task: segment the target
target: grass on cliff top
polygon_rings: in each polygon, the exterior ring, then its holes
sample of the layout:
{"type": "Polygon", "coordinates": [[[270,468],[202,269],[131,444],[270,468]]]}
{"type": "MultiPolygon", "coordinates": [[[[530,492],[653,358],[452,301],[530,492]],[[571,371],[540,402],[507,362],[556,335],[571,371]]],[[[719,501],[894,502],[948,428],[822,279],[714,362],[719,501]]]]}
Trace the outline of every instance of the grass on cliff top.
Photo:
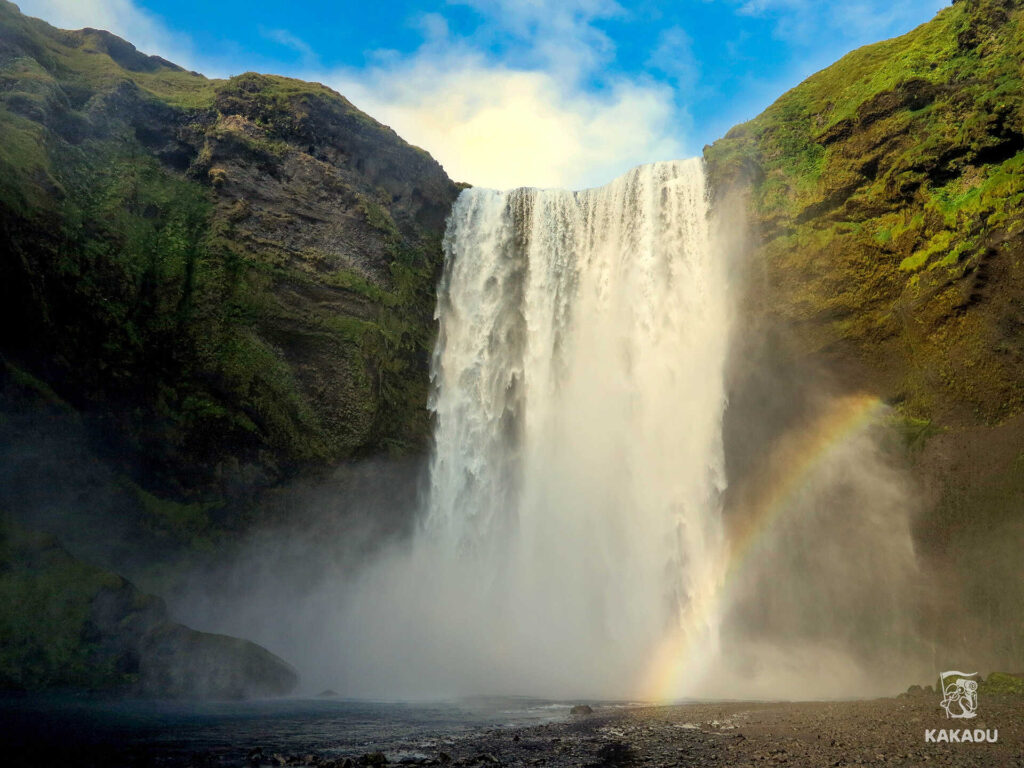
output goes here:
{"type": "Polygon", "coordinates": [[[287,101],[308,96],[317,96],[331,100],[338,100],[351,109],[356,109],[347,99],[329,87],[320,83],[301,80],[280,75],[264,74],[250,71],[221,82],[221,92],[232,92],[261,93],[274,100],[287,101]]]}
{"type": "Polygon", "coordinates": [[[387,128],[357,108],[342,95],[322,84],[280,76],[248,72],[216,84],[216,105],[223,114],[241,114],[263,128],[273,137],[305,141],[314,139],[310,132],[316,116],[321,124],[329,124],[341,120],[350,119],[372,131],[389,132],[387,128]]]}
{"type": "MultiPolygon", "coordinates": [[[[877,96],[897,90],[902,84],[915,79],[956,90],[981,86],[995,109],[1005,99],[1019,99],[1020,81],[1019,63],[1024,43],[1017,35],[997,35],[985,26],[986,15],[996,0],[964,0],[940,11],[935,18],[902,36],[857,49],[787,92],[756,118],[736,127],[707,150],[707,158],[728,179],[755,161],[764,173],[757,201],[764,214],[797,210],[814,195],[832,149],[823,145],[821,137],[841,122],[859,119],[877,96]],[[978,26],[977,34],[990,36],[978,46],[960,49],[957,37],[978,26]]],[[[931,107],[918,110],[936,135],[948,132],[938,121],[925,115],[931,107]]],[[[970,130],[975,114],[967,116],[961,131],[970,130]]]]}
{"type": "Polygon", "coordinates": [[[80,48],[70,47],[51,41],[49,47],[59,68],[57,72],[63,80],[98,90],[109,90],[128,79],[146,92],[169,105],[186,109],[202,109],[212,106],[217,87],[221,80],[211,80],[201,75],[169,68],[162,68],[152,72],[127,71],[121,67],[106,54],[84,45],[80,48]]]}
{"type": "Polygon", "coordinates": [[[62,83],[94,90],[107,90],[121,82],[129,80],[166,103],[184,108],[200,108],[212,105],[216,81],[209,80],[201,75],[166,66],[155,66],[147,70],[138,69],[128,70],[120,65],[98,45],[99,38],[57,29],[40,20],[21,15],[12,3],[0,0],[0,36],[19,45],[55,78],[62,83]]]}

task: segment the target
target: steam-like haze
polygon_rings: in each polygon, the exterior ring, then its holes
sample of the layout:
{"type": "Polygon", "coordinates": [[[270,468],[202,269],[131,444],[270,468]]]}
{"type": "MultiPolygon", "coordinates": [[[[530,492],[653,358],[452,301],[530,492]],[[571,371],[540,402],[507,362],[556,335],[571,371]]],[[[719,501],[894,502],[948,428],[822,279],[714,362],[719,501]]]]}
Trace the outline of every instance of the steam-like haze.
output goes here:
{"type": "Polygon", "coordinates": [[[755,497],[735,500],[733,536],[747,541],[730,580],[722,629],[723,653],[699,690],[703,695],[748,698],[808,698],[889,695],[930,677],[932,659],[927,646],[918,639],[918,612],[924,587],[911,534],[912,515],[918,511],[907,475],[891,451],[884,448],[889,413],[875,401],[861,397],[828,399],[810,424],[802,424],[777,440],[755,483],[755,497]]]}
{"type": "MultiPolygon", "coordinates": [[[[733,296],[737,294],[735,241],[711,233],[701,163],[694,160],[641,167],[603,188],[583,192],[466,190],[455,205],[446,240],[447,266],[439,293],[439,337],[432,368],[436,427],[434,454],[417,504],[415,466],[341,493],[311,491],[308,517],[254,537],[243,556],[171,602],[182,619],[200,627],[251,637],[298,665],[310,693],[329,687],[347,696],[412,699],[481,694],[668,699],[688,696],[798,698],[891,692],[923,675],[913,610],[919,580],[910,530],[910,486],[883,446],[887,410],[873,398],[815,395],[805,414],[764,443],[763,455],[748,457],[744,481],[727,498],[723,433],[733,296]]],[[[756,409],[747,416],[750,435],[763,434],[756,409]]]]}

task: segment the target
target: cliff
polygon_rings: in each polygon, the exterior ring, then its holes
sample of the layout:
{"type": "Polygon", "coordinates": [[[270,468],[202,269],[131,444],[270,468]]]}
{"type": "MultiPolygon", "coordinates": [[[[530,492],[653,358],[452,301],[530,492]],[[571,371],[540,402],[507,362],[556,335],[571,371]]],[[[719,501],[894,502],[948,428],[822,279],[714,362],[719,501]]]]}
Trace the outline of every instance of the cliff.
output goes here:
{"type": "Polygon", "coordinates": [[[420,450],[428,434],[426,369],[432,331],[433,298],[445,217],[458,190],[435,161],[322,85],[249,73],[223,81],[207,80],[99,30],[63,31],[19,14],[15,5],[2,1],[0,8],[0,227],[6,253],[0,264],[0,348],[6,381],[35,381],[82,417],[96,444],[131,477],[158,495],[216,497],[277,482],[300,469],[368,454],[420,450]]]}
{"type": "Polygon", "coordinates": [[[935,608],[936,620],[960,644],[973,637],[972,658],[1020,658],[1019,627],[1024,601],[1019,574],[1019,547],[1024,538],[1024,307],[1024,87],[1024,7],[1009,0],[959,0],[907,35],[861,48],[787,92],[760,115],[704,149],[710,181],[720,208],[739,207],[748,230],[740,328],[727,429],[731,477],[743,476],[773,435],[751,436],[742,414],[753,408],[776,413],[778,430],[799,419],[808,373],[838,391],[869,391],[893,405],[922,502],[914,533],[931,570],[935,591],[951,601],[935,608]],[[947,611],[954,606],[970,606],[951,630],[947,611]]]}
{"type": "Polygon", "coordinates": [[[233,696],[287,692],[295,683],[294,672],[266,650],[241,640],[196,632],[171,622],[160,601],[146,596],[111,570],[161,586],[190,563],[220,557],[251,522],[260,493],[292,478],[372,455],[422,455],[431,425],[426,407],[434,302],[445,217],[459,190],[435,161],[323,85],[252,73],[214,81],[153,56],[102,30],[57,30],[0,0],[0,466],[0,511],[10,515],[13,534],[0,525],[0,640],[0,688],[98,687],[169,696],[233,696]]]}

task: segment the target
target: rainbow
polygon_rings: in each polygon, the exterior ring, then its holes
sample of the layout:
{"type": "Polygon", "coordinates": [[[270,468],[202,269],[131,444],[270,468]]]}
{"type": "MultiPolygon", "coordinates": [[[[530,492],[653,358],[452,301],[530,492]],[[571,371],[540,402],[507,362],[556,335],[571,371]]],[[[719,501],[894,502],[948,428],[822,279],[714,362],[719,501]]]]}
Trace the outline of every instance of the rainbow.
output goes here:
{"type": "Polygon", "coordinates": [[[867,428],[885,413],[886,407],[876,396],[853,395],[835,399],[810,427],[784,437],[774,451],[767,472],[756,485],[762,489],[760,495],[744,506],[743,522],[732,529],[719,563],[712,565],[700,581],[686,614],[655,647],[640,682],[638,698],[645,701],[667,702],[678,699],[683,691],[692,686],[696,673],[705,668],[713,649],[715,620],[729,600],[738,578],[766,533],[790,509],[816,469],[841,445],[867,428]]]}

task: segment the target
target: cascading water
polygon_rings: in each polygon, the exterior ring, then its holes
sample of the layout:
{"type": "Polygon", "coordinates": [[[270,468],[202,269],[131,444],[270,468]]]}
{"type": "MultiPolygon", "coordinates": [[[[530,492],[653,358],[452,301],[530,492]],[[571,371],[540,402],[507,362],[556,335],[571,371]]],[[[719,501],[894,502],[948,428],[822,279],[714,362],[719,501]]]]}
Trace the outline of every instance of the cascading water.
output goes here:
{"type": "MultiPolygon", "coordinates": [[[[491,593],[513,637],[517,627],[542,626],[572,641],[569,657],[551,659],[572,680],[629,673],[669,623],[681,620],[720,560],[719,496],[724,484],[720,435],[728,316],[722,265],[710,249],[703,172],[700,160],[644,165],[603,188],[581,192],[522,190],[505,193],[469,189],[455,205],[447,235],[448,268],[439,295],[440,336],[433,368],[437,427],[427,526],[454,551],[481,564],[478,585],[491,593]],[[589,666],[588,651],[603,670],[589,666]]],[[[519,632],[534,662],[560,649],[541,633],[519,632]]]]}
{"type": "Polygon", "coordinates": [[[383,691],[414,696],[406,681],[419,680],[426,692],[443,688],[472,692],[629,695],[658,640],[674,625],[702,635],[702,648],[714,644],[714,624],[705,613],[690,615],[714,587],[723,544],[719,505],[724,483],[721,431],[728,318],[723,264],[710,247],[702,163],[697,159],[641,166],[603,188],[578,192],[465,190],[454,207],[446,237],[446,268],[438,298],[439,337],[432,368],[436,437],[426,522],[409,555],[388,566],[358,606],[360,622],[377,608],[389,612],[393,645],[375,641],[373,650],[401,685],[383,691]]]}

